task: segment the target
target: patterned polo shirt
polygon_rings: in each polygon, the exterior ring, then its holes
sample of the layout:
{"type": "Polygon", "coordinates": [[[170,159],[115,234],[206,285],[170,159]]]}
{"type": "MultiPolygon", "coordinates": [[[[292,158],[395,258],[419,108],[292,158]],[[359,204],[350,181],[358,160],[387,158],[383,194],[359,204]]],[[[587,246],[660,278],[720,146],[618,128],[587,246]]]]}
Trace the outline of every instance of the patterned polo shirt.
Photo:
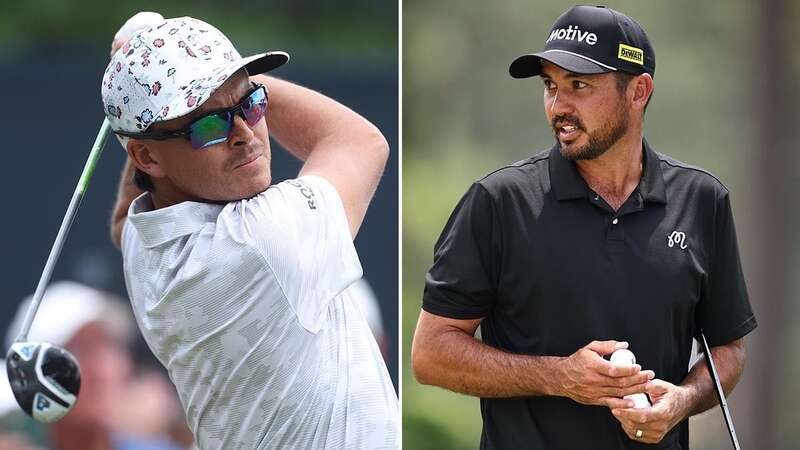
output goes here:
{"type": "Polygon", "coordinates": [[[320,177],[306,176],[276,184],[257,196],[225,204],[186,202],[155,210],[148,192],[132,202],[122,236],[125,278],[136,319],[147,344],[167,370],[176,387],[190,426],[200,449],[397,449],[399,437],[399,412],[397,398],[381,355],[363,316],[344,290],[363,274],[340,198],[333,186],[320,177]]]}

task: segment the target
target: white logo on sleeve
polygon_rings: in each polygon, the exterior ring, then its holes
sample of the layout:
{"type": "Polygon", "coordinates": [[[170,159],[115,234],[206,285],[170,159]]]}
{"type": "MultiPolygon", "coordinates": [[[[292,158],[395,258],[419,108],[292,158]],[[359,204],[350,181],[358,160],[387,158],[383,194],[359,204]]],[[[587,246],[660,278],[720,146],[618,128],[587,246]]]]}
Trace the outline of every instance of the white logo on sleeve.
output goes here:
{"type": "Polygon", "coordinates": [[[579,42],[584,42],[590,45],[595,45],[597,41],[597,36],[595,33],[587,32],[581,32],[578,26],[574,26],[570,25],[567,29],[559,28],[561,29],[554,29],[546,41],[548,43],[554,40],[576,40],[579,42]]]}
{"type": "Polygon", "coordinates": [[[689,246],[685,244],[686,236],[684,232],[677,231],[673,231],[668,237],[668,245],[670,248],[676,245],[678,245],[681,249],[685,249],[689,246]]]}

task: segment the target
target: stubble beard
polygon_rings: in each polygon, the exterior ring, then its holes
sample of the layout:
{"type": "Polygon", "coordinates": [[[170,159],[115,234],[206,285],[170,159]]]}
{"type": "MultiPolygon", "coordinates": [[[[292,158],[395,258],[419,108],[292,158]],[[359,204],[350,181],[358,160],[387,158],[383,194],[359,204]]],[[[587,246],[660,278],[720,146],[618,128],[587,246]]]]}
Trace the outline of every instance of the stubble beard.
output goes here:
{"type": "MultiPolygon", "coordinates": [[[[616,108],[612,109],[618,113],[615,115],[600,128],[591,132],[587,132],[580,120],[575,117],[568,118],[575,122],[580,129],[588,135],[588,143],[580,147],[570,147],[570,144],[565,144],[560,141],[556,132],[556,140],[559,144],[561,154],[566,158],[573,161],[582,160],[593,160],[604,154],[612,146],[622,138],[627,132],[629,127],[629,123],[626,105],[620,100],[616,108]]],[[[562,116],[553,119],[553,123],[566,119],[562,116]]]]}

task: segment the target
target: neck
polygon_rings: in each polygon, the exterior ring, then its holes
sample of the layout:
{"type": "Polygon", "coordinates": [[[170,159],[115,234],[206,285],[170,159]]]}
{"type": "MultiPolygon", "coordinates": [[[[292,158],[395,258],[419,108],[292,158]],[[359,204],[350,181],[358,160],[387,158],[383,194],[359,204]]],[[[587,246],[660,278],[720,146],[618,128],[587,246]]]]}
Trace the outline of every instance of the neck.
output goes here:
{"type": "Polygon", "coordinates": [[[155,182],[154,185],[155,189],[151,193],[151,197],[154,209],[158,209],[170,206],[187,201],[202,201],[179,190],[173,185],[171,183],[161,182],[155,182]]]}
{"type": "Polygon", "coordinates": [[[638,184],[643,172],[642,131],[632,126],[630,131],[599,157],[592,160],[580,160],[576,161],[577,168],[580,174],[585,180],[591,189],[601,195],[616,211],[622,205],[638,184]]]}

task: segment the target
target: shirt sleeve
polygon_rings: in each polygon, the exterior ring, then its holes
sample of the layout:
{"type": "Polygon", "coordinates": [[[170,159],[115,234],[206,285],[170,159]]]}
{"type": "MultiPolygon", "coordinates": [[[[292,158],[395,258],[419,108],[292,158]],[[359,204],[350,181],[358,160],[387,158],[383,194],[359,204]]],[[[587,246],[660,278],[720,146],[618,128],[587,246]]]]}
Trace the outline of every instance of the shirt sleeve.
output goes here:
{"type": "Polygon", "coordinates": [[[724,345],[744,336],[757,327],[756,320],[751,308],[742,269],[733,217],[728,193],[726,190],[717,203],[715,222],[715,244],[708,277],[702,298],[699,304],[697,314],[697,325],[705,334],[710,346],[724,345]]]}
{"type": "Polygon", "coordinates": [[[497,281],[497,231],[495,208],[490,195],[482,185],[475,183],[462,198],[454,210],[436,244],[434,251],[434,262],[427,274],[423,297],[422,308],[429,313],[451,318],[468,320],[482,318],[487,315],[495,297],[497,281]]]}
{"type": "Polygon", "coordinates": [[[271,187],[263,193],[247,201],[243,209],[245,226],[248,233],[263,256],[303,327],[315,333],[321,329],[325,320],[329,303],[347,287],[362,276],[362,269],[353,243],[343,205],[337,191],[329,182],[318,176],[303,176],[271,187]]]}

